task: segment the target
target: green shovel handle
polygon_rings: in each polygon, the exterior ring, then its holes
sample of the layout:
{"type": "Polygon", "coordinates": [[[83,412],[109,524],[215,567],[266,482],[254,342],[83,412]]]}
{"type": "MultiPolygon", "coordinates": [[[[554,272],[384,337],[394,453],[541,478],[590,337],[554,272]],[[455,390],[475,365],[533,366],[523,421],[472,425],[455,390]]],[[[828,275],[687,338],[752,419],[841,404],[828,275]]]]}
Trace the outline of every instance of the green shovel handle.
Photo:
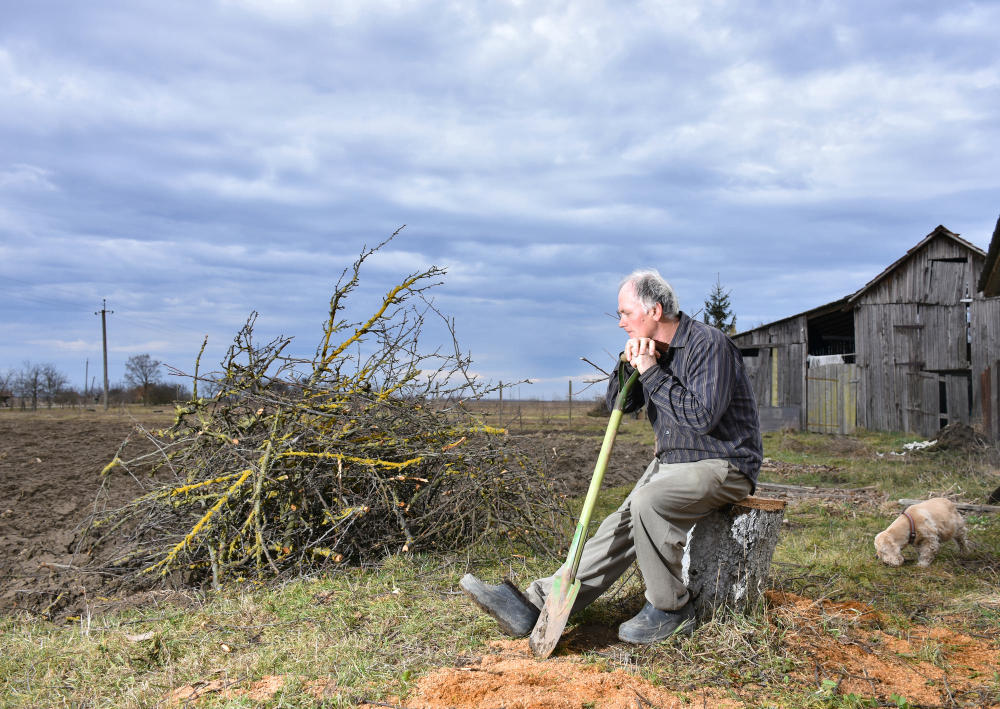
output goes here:
{"type": "Polygon", "coordinates": [[[639,371],[635,369],[626,380],[621,364],[618,368],[619,386],[619,393],[612,411],[600,453],[569,552],[568,558],[571,568],[570,578],[575,579],[581,559],[585,538],[614,443],[623,415],[622,410],[629,393],[638,379],[639,371]]]}

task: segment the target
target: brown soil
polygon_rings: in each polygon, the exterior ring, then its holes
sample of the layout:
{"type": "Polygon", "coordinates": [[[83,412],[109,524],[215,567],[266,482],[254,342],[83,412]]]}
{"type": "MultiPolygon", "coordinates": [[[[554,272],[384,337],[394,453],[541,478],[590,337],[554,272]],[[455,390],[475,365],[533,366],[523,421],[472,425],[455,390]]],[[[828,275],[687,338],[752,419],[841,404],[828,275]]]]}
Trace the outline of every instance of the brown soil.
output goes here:
{"type": "MultiPolygon", "coordinates": [[[[521,448],[535,460],[540,462],[546,475],[568,495],[580,495],[587,491],[603,443],[604,431],[589,434],[561,432],[539,432],[514,436],[521,448]]],[[[604,488],[636,483],[653,458],[653,447],[628,437],[619,437],[615,443],[603,483],[604,488]]]]}
{"type": "MultiPolygon", "coordinates": [[[[992,694],[991,684],[1000,653],[990,639],[971,636],[942,627],[915,626],[904,634],[882,629],[883,618],[876,611],[862,603],[807,599],[790,593],[766,592],[773,620],[786,629],[784,644],[795,654],[807,660],[807,671],[794,673],[800,682],[808,683],[826,679],[837,683],[836,693],[878,698],[888,703],[894,694],[904,698],[912,705],[955,706],[959,697],[968,701],[992,694]]],[[[974,706],[995,706],[974,700],[974,706]]]]}
{"type": "Polygon", "coordinates": [[[124,439],[131,435],[129,450],[138,455],[144,450],[142,436],[134,431],[135,422],[127,416],[89,414],[48,416],[7,411],[0,416],[0,611],[25,610],[52,618],[65,617],[89,605],[104,603],[99,599],[115,585],[116,579],[105,574],[73,570],[89,566],[91,558],[76,552],[80,534],[95,506],[116,505],[134,497],[141,491],[137,482],[119,468],[110,474],[102,490],[101,469],[112,460],[124,439]]]}
{"type": "MultiPolygon", "coordinates": [[[[100,612],[110,607],[185,599],[174,592],[149,592],[122,598],[111,598],[119,585],[119,578],[90,570],[98,560],[78,552],[80,539],[94,510],[119,505],[142,493],[139,483],[121,468],[114,468],[105,481],[99,473],[114,457],[123,440],[130,437],[128,458],[142,454],[150,447],[132,417],[98,412],[60,412],[50,415],[43,413],[0,412],[0,612],[26,611],[56,620],[72,617],[85,611],[100,612]]],[[[566,493],[576,495],[586,491],[604,435],[559,433],[530,433],[519,438],[527,454],[542,462],[547,475],[566,493]]],[[[632,483],[639,477],[653,455],[649,447],[625,438],[617,441],[604,486],[632,483]]],[[[169,418],[145,417],[143,424],[152,428],[167,425],[169,418]]]]}

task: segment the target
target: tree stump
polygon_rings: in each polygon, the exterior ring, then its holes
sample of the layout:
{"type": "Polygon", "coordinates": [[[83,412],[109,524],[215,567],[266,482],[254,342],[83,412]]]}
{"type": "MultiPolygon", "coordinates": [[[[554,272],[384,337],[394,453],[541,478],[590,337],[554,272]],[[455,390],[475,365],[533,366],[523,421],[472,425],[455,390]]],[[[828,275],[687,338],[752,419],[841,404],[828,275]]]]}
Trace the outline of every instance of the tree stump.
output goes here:
{"type": "Polygon", "coordinates": [[[689,533],[683,561],[684,580],[690,592],[699,621],[707,621],[719,613],[732,612],[746,612],[753,609],[762,595],[773,553],[777,543],[786,503],[782,500],[748,497],[741,501],[716,510],[700,520],[689,533]]]}

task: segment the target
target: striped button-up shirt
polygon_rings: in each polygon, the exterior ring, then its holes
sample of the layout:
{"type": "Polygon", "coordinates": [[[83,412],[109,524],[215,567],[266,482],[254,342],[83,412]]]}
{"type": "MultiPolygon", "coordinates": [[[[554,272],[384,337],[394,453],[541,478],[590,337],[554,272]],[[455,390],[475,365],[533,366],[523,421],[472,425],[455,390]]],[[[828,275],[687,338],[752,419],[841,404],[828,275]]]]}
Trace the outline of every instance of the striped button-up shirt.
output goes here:
{"type": "MultiPolygon", "coordinates": [[[[749,377],[745,371],[740,350],[731,339],[719,330],[680,313],[680,320],[667,352],[662,354],[656,364],[641,374],[623,407],[625,413],[633,412],[644,406],[655,433],[657,458],[664,463],[679,463],[710,459],[728,459],[752,481],[754,489],[762,459],[762,447],[758,411],[749,377]]],[[[609,410],[613,407],[619,391],[617,369],[610,378],[606,397],[609,410]]],[[[619,363],[629,375],[633,369],[626,363],[619,363]]]]}

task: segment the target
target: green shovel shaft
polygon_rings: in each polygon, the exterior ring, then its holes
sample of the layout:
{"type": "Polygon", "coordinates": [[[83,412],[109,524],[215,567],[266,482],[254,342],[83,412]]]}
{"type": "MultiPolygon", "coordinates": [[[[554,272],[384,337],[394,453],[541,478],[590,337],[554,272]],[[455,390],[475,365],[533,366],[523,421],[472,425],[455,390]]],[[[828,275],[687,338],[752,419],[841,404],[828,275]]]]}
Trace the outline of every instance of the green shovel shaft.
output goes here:
{"type": "Polygon", "coordinates": [[[584,542],[607,467],[610,456],[623,415],[622,409],[630,391],[638,379],[639,374],[636,369],[620,389],[614,408],[611,414],[601,450],[574,535],[568,557],[571,568],[570,579],[576,577],[583,551],[584,542]]]}

